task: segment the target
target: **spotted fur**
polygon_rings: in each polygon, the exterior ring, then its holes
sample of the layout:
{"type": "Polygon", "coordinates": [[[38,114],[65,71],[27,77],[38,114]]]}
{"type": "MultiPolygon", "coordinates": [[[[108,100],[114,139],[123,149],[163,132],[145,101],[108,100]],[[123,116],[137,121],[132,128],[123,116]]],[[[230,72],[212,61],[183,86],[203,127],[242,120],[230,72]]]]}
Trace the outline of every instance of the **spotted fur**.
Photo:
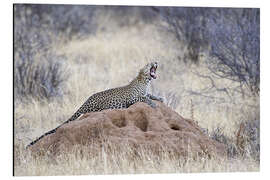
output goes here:
{"type": "Polygon", "coordinates": [[[52,130],[44,134],[40,137],[34,141],[29,144],[28,147],[34,144],[42,138],[47,135],[55,132],[58,128],[67,123],[71,121],[75,120],[83,114],[90,112],[100,111],[106,109],[116,109],[127,108],[131,105],[137,102],[144,102],[151,106],[152,108],[156,107],[155,103],[151,100],[163,101],[162,98],[156,97],[152,95],[148,92],[151,80],[156,78],[157,62],[153,62],[148,64],[141,69],[137,77],[129,84],[125,86],[107,90],[97,93],[89,97],[85,103],[65,122],[59,126],[52,130]]]}

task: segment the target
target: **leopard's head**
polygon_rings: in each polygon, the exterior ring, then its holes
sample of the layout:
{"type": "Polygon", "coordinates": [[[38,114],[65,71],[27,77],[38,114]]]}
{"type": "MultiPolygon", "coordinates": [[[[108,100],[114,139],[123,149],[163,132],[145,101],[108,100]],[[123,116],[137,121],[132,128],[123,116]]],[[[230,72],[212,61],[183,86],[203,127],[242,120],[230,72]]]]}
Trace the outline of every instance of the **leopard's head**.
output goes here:
{"type": "Polygon", "coordinates": [[[138,77],[139,81],[140,81],[147,84],[152,80],[157,78],[156,72],[157,68],[157,62],[151,62],[153,63],[149,63],[144,66],[140,71],[138,77]]]}

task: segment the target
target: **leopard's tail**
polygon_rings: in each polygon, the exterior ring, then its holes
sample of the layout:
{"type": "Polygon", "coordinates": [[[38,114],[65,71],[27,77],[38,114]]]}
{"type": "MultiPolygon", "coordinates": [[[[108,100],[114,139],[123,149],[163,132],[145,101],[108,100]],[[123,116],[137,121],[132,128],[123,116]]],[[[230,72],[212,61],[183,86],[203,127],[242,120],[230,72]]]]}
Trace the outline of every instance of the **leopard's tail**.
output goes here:
{"type": "Polygon", "coordinates": [[[26,148],[28,148],[36,143],[41,139],[46,136],[55,132],[56,132],[56,131],[61,125],[47,132],[35,140],[31,142],[31,143],[26,146],[26,148]]]}
{"type": "Polygon", "coordinates": [[[70,122],[71,121],[76,120],[82,113],[80,111],[80,109],[78,110],[66,121],[57,127],[47,132],[35,140],[31,142],[31,143],[26,146],[26,148],[28,148],[36,143],[41,139],[46,136],[50,134],[55,133],[58,128],[65,124],[70,122]]]}

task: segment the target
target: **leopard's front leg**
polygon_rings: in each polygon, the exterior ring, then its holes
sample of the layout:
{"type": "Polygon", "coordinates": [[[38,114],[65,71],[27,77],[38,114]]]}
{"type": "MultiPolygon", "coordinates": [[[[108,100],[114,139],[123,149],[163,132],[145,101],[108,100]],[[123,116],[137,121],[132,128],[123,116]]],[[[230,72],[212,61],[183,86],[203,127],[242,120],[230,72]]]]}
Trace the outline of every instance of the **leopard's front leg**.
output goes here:
{"type": "Polygon", "coordinates": [[[137,102],[142,102],[146,103],[152,107],[152,108],[156,108],[156,104],[147,96],[140,96],[138,97],[137,97],[131,100],[132,101],[127,101],[127,107],[131,106],[131,105],[136,103],[137,102]]]}
{"type": "Polygon", "coordinates": [[[154,96],[155,95],[147,94],[147,98],[148,97],[153,100],[157,100],[158,101],[163,102],[163,98],[154,96]]]}
{"type": "Polygon", "coordinates": [[[141,97],[141,102],[144,102],[151,106],[152,108],[156,108],[156,104],[147,96],[143,97],[141,97]]]}

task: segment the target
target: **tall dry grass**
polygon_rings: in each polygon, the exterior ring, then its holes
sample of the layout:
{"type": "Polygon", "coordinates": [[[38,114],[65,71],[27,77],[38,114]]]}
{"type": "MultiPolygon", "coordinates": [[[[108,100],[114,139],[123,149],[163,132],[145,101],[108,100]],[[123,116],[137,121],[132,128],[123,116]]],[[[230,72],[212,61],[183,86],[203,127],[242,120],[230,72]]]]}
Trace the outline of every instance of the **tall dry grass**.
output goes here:
{"type": "Polygon", "coordinates": [[[33,158],[22,146],[18,145],[15,146],[15,150],[19,156],[16,156],[15,167],[15,176],[30,176],[53,175],[78,175],[101,174],[129,174],[174,173],[218,172],[233,172],[258,171],[259,169],[258,163],[252,159],[232,159],[216,158],[208,159],[203,157],[199,157],[195,160],[192,158],[184,158],[166,151],[166,146],[157,154],[151,149],[143,148],[139,146],[135,150],[133,146],[125,145],[119,146],[105,141],[101,147],[94,142],[89,144],[89,146],[78,146],[73,148],[73,150],[68,153],[63,153],[56,157],[47,156],[33,158]]]}
{"type": "MultiPolygon", "coordinates": [[[[158,78],[153,82],[152,89],[153,93],[163,96],[167,104],[184,117],[189,118],[193,117],[209,136],[215,137],[216,128],[220,128],[219,134],[225,137],[229,148],[237,145],[237,133],[242,122],[252,122],[259,119],[259,98],[236,91],[237,84],[231,81],[217,78],[208,71],[205,59],[209,58],[207,54],[202,54],[199,66],[183,62],[183,55],[186,47],[175,39],[173,35],[152,24],[139,23],[119,28],[113,16],[101,13],[97,18],[101,23],[95,35],[90,35],[79,39],[75,38],[71,40],[54,42],[50,51],[60,56],[66,56],[64,63],[70,75],[65,84],[65,95],[61,98],[55,98],[48,100],[28,98],[26,102],[15,99],[14,133],[15,137],[15,175],[21,176],[26,175],[63,175],[96,174],[149,173],[205,172],[259,171],[259,160],[255,158],[252,153],[238,154],[227,159],[203,159],[197,160],[189,159],[185,160],[174,156],[165,151],[161,156],[155,156],[150,149],[140,149],[135,156],[131,147],[126,146],[119,152],[105,146],[95,157],[84,147],[78,147],[74,151],[56,158],[48,157],[35,158],[24,148],[29,142],[68,119],[81,104],[92,94],[103,90],[127,84],[135,77],[141,67],[153,60],[158,61],[158,78]],[[216,87],[213,88],[213,81],[216,87]]],[[[245,142],[247,147],[252,140],[246,138],[245,142]]],[[[251,147],[243,151],[248,151],[251,147]]]]}

